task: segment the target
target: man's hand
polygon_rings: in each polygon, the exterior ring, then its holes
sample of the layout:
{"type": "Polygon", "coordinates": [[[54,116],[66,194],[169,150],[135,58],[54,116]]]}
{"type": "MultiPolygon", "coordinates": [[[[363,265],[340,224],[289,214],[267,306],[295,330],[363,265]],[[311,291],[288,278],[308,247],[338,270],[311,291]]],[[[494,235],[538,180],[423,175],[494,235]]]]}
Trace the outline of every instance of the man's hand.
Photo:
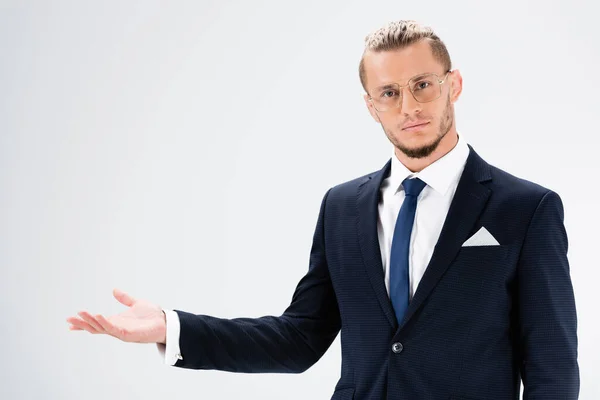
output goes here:
{"type": "Polygon", "coordinates": [[[107,334],[115,337],[125,342],[148,343],[166,343],[166,316],[160,307],[143,300],[137,300],[125,293],[117,289],[113,289],[113,294],[116,299],[129,308],[122,313],[112,316],[106,318],[100,314],[93,316],[84,310],[78,313],[80,318],[74,317],[67,318],[67,322],[71,323],[70,330],[80,331],[84,330],[94,334],[107,334]]]}

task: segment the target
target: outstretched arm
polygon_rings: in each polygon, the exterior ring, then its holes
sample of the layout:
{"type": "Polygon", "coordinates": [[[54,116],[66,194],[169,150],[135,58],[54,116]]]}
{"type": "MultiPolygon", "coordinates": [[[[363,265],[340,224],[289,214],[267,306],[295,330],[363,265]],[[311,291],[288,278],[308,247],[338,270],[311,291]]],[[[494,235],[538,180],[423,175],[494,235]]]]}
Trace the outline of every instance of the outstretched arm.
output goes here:
{"type": "Polygon", "coordinates": [[[341,324],[337,302],[330,278],[325,252],[324,235],[324,220],[328,190],[322,201],[311,248],[308,272],[299,282],[293,295],[291,303],[282,315],[256,318],[244,318],[226,319],[174,310],[179,315],[180,327],[179,347],[182,359],[177,360],[175,366],[193,369],[214,369],[235,372],[257,373],[262,372],[279,372],[296,373],[303,372],[320,359],[338,334],[341,324]]]}

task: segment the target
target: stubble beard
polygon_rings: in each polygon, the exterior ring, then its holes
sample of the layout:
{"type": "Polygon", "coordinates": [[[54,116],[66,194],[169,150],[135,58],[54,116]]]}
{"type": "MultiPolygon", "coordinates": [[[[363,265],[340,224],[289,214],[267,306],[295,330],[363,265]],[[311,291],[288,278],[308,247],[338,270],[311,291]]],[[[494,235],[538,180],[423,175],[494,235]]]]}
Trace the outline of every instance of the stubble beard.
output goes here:
{"type": "Polygon", "coordinates": [[[418,159],[427,157],[433,153],[437,148],[440,142],[449,131],[453,123],[453,118],[452,105],[450,100],[450,96],[448,96],[446,107],[442,116],[439,130],[437,135],[433,142],[429,144],[416,148],[409,148],[405,146],[396,139],[392,133],[388,131],[382,126],[388,138],[396,148],[408,157],[418,159]]]}

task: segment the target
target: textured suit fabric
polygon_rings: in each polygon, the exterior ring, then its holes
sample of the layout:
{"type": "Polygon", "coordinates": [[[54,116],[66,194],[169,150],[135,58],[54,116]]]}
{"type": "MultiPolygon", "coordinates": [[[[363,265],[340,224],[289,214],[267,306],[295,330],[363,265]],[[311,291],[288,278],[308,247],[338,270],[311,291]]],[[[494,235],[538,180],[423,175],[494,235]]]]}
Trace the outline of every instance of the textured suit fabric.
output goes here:
{"type": "Polygon", "coordinates": [[[331,398],[335,400],[466,399],[506,400],[519,398],[520,378],[524,383],[524,400],[577,399],[580,385],[577,357],[577,316],[567,257],[568,244],[562,203],[558,194],[539,185],[516,177],[486,163],[469,145],[470,153],[430,262],[402,320],[397,321],[385,287],[376,224],[379,186],[390,170],[389,160],[381,170],[328,189],[322,201],[311,248],[308,271],[298,284],[288,308],[279,316],[225,319],[176,310],[181,322],[180,346],[182,357],[174,366],[193,369],[214,369],[236,372],[269,372],[300,373],[319,361],[341,329],[342,362],[340,378],[331,398]],[[464,242],[483,226],[498,240],[500,246],[460,247],[464,242]]]}

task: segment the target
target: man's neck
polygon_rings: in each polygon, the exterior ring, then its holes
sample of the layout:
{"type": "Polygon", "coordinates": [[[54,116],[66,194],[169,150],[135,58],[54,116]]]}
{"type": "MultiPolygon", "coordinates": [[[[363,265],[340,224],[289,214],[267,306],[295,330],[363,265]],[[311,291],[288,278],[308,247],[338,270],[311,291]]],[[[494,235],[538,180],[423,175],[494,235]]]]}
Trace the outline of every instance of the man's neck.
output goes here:
{"type": "Polygon", "coordinates": [[[458,135],[455,130],[452,132],[448,132],[440,142],[437,148],[429,156],[422,158],[410,158],[396,148],[394,152],[399,161],[408,169],[412,172],[419,172],[445,155],[453,149],[458,144],[458,135]]]}

